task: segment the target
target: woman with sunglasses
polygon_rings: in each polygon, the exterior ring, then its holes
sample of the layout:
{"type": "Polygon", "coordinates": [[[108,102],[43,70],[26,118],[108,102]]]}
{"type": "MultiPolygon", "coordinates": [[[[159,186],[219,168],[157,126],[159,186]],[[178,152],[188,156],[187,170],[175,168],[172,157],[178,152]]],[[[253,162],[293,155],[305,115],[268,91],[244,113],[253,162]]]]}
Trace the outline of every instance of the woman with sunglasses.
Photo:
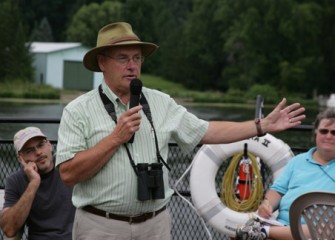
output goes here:
{"type": "MultiPolygon", "coordinates": [[[[251,219],[245,225],[238,228],[236,232],[236,240],[243,239],[243,240],[254,239],[262,240],[267,238],[274,239],[281,239],[286,240],[293,239],[291,233],[289,226],[289,209],[294,200],[299,196],[310,191],[335,191],[335,109],[327,109],[317,115],[314,125],[314,140],[316,145],[306,152],[298,155],[291,159],[279,177],[275,181],[266,194],[264,199],[258,210],[258,214],[267,219],[271,217],[274,211],[279,210],[277,220],[286,226],[269,226],[257,219],[251,219]]],[[[307,227],[303,225],[303,229],[308,233],[307,227]]]]}

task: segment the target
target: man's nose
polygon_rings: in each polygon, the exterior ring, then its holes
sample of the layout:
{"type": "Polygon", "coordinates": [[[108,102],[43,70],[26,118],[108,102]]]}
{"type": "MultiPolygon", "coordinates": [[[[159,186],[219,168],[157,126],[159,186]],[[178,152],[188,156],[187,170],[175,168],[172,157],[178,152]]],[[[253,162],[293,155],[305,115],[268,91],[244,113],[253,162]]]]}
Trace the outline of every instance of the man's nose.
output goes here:
{"type": "Polygon", "coordinates": [[[135,61],[131,58],[129,58],[126,66],[129,68],[131,68],[135,66],[136,65],[135,61]]]}
{"type": "Polygon", "coordinates": [[[36,147],[35,147],[34,151],[36,155],[40,155],[42,152],[42,148],[36,147]]]}

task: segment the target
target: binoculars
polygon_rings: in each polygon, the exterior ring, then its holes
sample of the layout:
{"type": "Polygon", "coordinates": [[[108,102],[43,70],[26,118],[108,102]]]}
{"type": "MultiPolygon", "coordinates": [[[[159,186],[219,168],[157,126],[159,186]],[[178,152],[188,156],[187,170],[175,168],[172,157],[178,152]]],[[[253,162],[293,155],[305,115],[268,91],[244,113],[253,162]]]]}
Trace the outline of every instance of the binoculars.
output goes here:
{"type": "Polygon", "coordinates": [[[162,163],[154,163],[150,164],[146,163],[139,163],[141,164],[137,164],[138,180],[138,189],[137,187],[138,193],[138,200],[143,201],[149,200],[152,199],[164,199],[165,197],[164,184],[163,178],[162,163]]]}

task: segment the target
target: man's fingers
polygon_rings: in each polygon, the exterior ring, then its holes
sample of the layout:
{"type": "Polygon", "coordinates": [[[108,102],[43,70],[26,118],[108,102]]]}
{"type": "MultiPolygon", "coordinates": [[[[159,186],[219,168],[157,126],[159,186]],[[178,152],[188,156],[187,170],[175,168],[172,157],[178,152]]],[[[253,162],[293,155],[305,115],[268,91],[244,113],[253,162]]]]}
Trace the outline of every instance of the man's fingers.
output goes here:
{"type": "Polygon", "coordinates": [[[19,155],[18,158],[19,161],[24,167],[27,166],[27,163],[26,163],[21,155],[19,155]]]}
{"type": "Polygon", "coordinates": [[[127,111],[130,115],[131,115],[140,111],[143,107],[140,105],[137,106],[132,108],[127,111]]]}

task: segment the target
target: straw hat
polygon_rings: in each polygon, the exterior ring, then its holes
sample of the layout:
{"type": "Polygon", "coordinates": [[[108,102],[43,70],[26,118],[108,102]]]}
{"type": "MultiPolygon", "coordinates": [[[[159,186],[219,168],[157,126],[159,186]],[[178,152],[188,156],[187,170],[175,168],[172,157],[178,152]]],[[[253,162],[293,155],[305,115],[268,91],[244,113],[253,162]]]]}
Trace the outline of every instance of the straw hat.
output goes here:
{"type": "Polygon", "coordinates": [[[96,47],[88,51],[85,55],[83,59],[83,63],[86,68],[92,71],[101,72],[97,60],[97,55],[107,48],[118,46],[137,45],[141,46],[142,50],[142,56],[147,57],[155,51],[159,47],[152,43],[142,42],[137,35],[133,32],[130,24],[123,22],[118,22],[107,25],[100,29],[97,39],[97,43],[96,47]]]}

